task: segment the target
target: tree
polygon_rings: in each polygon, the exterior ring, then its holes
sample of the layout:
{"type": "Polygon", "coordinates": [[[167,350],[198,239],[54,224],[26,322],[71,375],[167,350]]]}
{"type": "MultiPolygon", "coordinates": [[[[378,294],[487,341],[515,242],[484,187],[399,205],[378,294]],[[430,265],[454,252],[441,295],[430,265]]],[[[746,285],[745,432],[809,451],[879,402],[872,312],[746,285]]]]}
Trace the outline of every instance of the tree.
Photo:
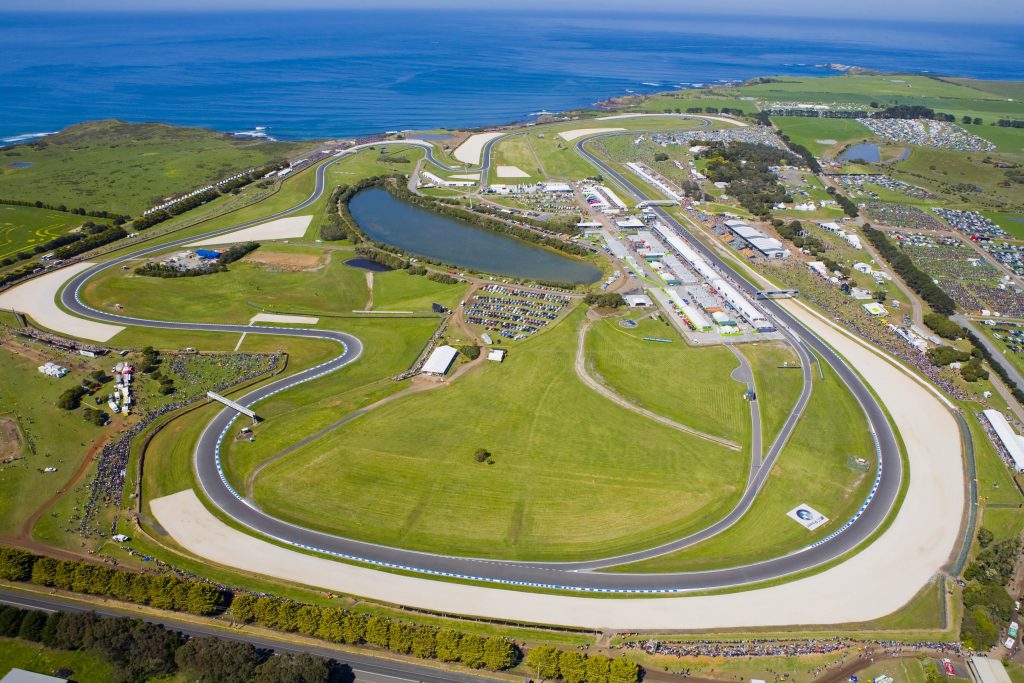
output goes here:
{"type": "Polygon", "coordinates": [[[539,679],[554,679],[559,677],[560,673],[560,657],[561,653],[559,649],[552,646],[544,646],[533,647],[526,653],[526,664],[529,670],[539,679]]]}
{"type": "Polygon", "coordinates": [[[75,386],[66,390],[58,397],[57,404],[58,407],[65,410],[76,410],[80,405],[81,398],[86,394],[85,389],[80,386],[75,386]]]}
{"type": "Polygon", "coordinates": [[[586,661],[584,656],[579,651],[561,651],[559,658],[559,670],[562,678],[568,683],[584,683],[586,676],[586,661]]]}
{"type": "Polygon", "coordinates": [[[64,617],[64,613],[60,612],[53,612],[47,618],[46,623],[42,631],[41,641],[45,646],[53,648],[57,647],[58,635],[58,631],[60,623],[64,617]]]}
{"type": "Polygon", "coordinates": [[[466,357],[471,360],[476,360],[480,355],[480,347],[475,345],[463,345],[458,348],[460,353],[466,357]]]}
{"type": "Polygon", "coordinates": [[[668,161],[669,157],[666,153],[662,152],[657,152],[654,156],[654,161],[659,162],[668,161]]]}
{"type": "Polygon", "coordinates": [[[610,667],[609,679],[610,683],[636,683],[640,680],[641,670],[637,663],[623,657],[612,659],[610,667]]]}
{"type": "Polygon", "coordinates": [[[261,597],[257,601],[254,611],[255,617],[255,621],[259,624],[271,628],[277,627],[277,600],[270,597],[261,597]]]}
{"type": "Polygon", "coordinates": [[[296,619],[296,627],[299,632],[305,635],[312,636],[318,631],[321,616],[320,613],[320,608],[312,605],[304,605],[298,609],[296,619]]]}
{"type": "Polygon", "coordinates": [[[368,643],[382,647],[387,647],[389,643],[389,637],[391,624],[389,618],[375,616],[368,619],[366,624],[365,639],[368,643]]]}
{"type": "Polygon", "coordinates": [[[234,594],[230,607],[232,614],[237,620],[245,623],[250,622],[255,618],[255,609],[258,599],[254,595],[247,593],[234,594]]]}
{"type": "Polygon", "coordinates": [[[16,548],[0,547],[0,579],[11,581],[25,581],[31,579],[33,566],[36,556],[26,551],[16,548]]]}
{"type": "Polygon", "coordinates": [[[330,679],[330,668],[324,659],[305,653],[296,655],[286,654],[273,656],[259,666],[253,679],[254,683],[327,683],[330,679]]]}
{"type": "Polygon", "coordinates": [[[5,605],[0,608],[0,636],[12,638],[18,635],[23,619],[26,613],[16,607],[5,605]]]}
{"type": "Polygon", "coordinates": [[[297,627],[298,605],[284,600],[279,600],[277,606],[277,611],[276,628],[286,631],[295,631],[297,627]]]}
{"type": "Polygon", "coordinates": [[[938,670],[934,662],[929,660],[923,666],[926,683],[941,683],[945,679],[938,670]]]}
{"type": "Polygon", "coordinates": [[[610,673],[610,660],[605,655],[595,655],[587,658],[587,683],[610,683],[609,679],[610,673]]]}
{"type": "Polygon", "coordinates": [[[343,625],[344,611],[337,609],[322,609],[320,615],[319,622],[316,633],[316,637],[332,642],[339,643],[344,640],[343,631],[343,625]]]}
{"type": "Polygon", "coordinates": [[[55,572],[58,563],[55,559],[47,557],[39,557],[32,566],[31,582],[36,584],[49,586],[53,584],[55,572]]]}
{"type": "Polygon", "coordinates": [[[484,638],[474,634],[463,634],[459,646],[459,660],[465,665],[471,668],[481,668],[484,664],[484,638]]]}
{"type": "Polygon", "coordinates": [[[36,611],[30,611],[23,618],[18,632],[16,637],[33,642],[40,642],[43,636],[43,632],[49,617],[45,613],[36,611]]]}
{"type": "Polygon", "coordinates": [[[396,621],[391,624],[389,633],[388,648],[393,651],[408,655],[412,646],[414,632],[412,626],[406,622],[396,621]]]}
{"type": "Polygon", "coordinates": [[[422,626],[417,628],[413,636],[411,652],[417,657],[425,659],[430,659],[434,658],[436,649],[436,638],[438,633],[438,629],[427,626],[422,626]]]}
{"type": "Polygon", "coordinates": [[[459,648],[462,636],[460,633],[451,629],[441,629],[436,636],[436,657],[443,662],[453,662],[459,660],[459,648]]]}
{"type": "Polygon", "coordinates": [[[486,639],[484,646],[483,658],[485,667],[495,671],[500,671],[508,669],[514,666],[518,660],[519,656],[519,652],[513,643],[504,637],[493,636],[486,639]]]}
{"type": "Polygon", "coordinates": [[[186,675],[190,681],[205,683],[233,682],[246,683],[254,676],[260,660],[259,654],[253,644],[226,640],[214,637],[193,637],[175,652],[175,662],[180,671],[186,675]]]}
{"type": "Polygon", "coordinates": [[[82,647],[101,654],[115,666],[114,681],[144,681],[174,673],[176,667],[174,659],[175,651],[183,644],[180,634],[168,631],[162,626],[128,618],[102,619],[96,617],[94,622],[86,628],[82,638],[82,647]]]}
{"type": "Polygon", "coordinates": [[[342,626],[342,631],[344,642],[350,644],[359,644],[365,641],[367,624],[367,620],[365,616],[353,613],[345,615],[342,626]]]}
{"type": "Polygon", "coordinates": [[[979,545],[983,548],[987,547],[994,539],[994,535],[991,531],[984,527],[983,527],[978,530],[977,538],[979,545]]]}
{"type": "Polygon", "coordinates": [[[478,448],[474,454],[474,458],[477,462],[481,463],[486,461],[491,458],[491,453],[487,450],[482,448],[478,448]]]}

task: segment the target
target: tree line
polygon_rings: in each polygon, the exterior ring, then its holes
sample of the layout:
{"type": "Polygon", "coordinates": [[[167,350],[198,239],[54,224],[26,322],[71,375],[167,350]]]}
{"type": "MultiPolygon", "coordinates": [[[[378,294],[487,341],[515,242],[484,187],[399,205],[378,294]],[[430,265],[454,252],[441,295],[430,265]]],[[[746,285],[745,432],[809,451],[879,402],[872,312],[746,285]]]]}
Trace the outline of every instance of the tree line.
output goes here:
{"type": "MultiPolygon", "coordinates": [[[[401,654],[499,671],[517,666],[523,654],[512,641],[500,636],[486,637],[450,628],[436,628],[386,616],[372,616],[340,608],[303,604],[280,598],[226,590],[207,582],[180,578],[170,574],[148,574],[72,560],[62,560],[36,555],[20,549],[0,546],[0,579],[32,583],[70,591],[111,597],[128,602],[204,616],[229,611],[235,620],[286,632],[297,633],[335,643],[376,646],[401,654]]],[[[613,683],[606,677],[586,678],[590,683],[613,683]]],[[[616,683],[637,683],[641,671],[637,668],[636,676],[628,681],[616,679],[616,683]]]]}
{"type": "Polygon", "coordinates": [[[642,670],[636,662],[622,657],[613,659],[601,654],[585,655],[578,651],[563,650],[550,646],[540,646],[532,649],[527,653],[525,662],[527,667],[537,680],[560,679],[570,683],[636,683],[641,677],[642,670]]]}
{"type": "Polygon", "coordinates": [[[31,583],[70,591],[114,598],[128,602],[204,616],[214,614],[225,608],[230,603],[230,594],[207,582],[180,578],[169,574],[149,574],[99,565],[77,560],[62,560],[33,554],[17,548],[0,547],[0,579],[31,583]]]}
{"type": "Polygon", "coordinates": [[[802,159],[791,152],[767,145],[741,142],[726,143],[716,142],[698,142],[705,147],[698,155],[706,160],[705,175],[714,182],[728,183],[728,191],[745,208],[756,216],[767,217],[775,204],[793,200],[770,167],[780,165],[801,166],[802,159]]]}
{"type": "Polygon", "coordinates": [[[19,639],[53,649],[85,652],[98,656],[112,665],[112,683],[142,683],[182,673],[186,680],[207,683],[327,683],[341,678],[344,671],[338,663],[308,654],[275,654],[269,650],[260,650],[247,643],[213,637],[189,637],[163,626],[128,617],[102,617],[92,612],[68,613],[58,611],[49,613],[0,605],[0,636],[19,639]]]}
{"type": "Polygon", "coordinates": [[[112,219],[117,225],[126,222],[129,218],[129,216],[114,213],[103,210],[88,210],[84,208],[69,208],[63,204],[55,205],[43,202],[39,200],[33,201],[9,199],[0,198],[0,204],[26,207],[44,209],[84,216],[88,216],[105,219],[112,219]]]}

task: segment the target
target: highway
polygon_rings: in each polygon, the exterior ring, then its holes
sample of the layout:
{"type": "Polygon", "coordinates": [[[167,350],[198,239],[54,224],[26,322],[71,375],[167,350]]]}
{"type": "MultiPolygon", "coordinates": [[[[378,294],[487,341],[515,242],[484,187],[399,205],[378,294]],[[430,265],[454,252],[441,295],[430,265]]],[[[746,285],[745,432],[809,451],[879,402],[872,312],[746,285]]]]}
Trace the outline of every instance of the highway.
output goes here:
{"type": "MultiPolygon", "coordinates": [[[[863,407],[877,444],[879,469],[872,494],[857,516],[824,540],[793,553],[754,564],[708,571],[667,574],[615,574],[593,571],[598,568],[655,557],[720,532],[750,508],[798,414],[794,412],[736,508],[729,515],[707,529],[674,542],[628,555],[577,563],[552,563],[488,560],[432,554],[373,544],[315,531],[284,522],[257,509],[229,485],[220,466],[220,444],[237,417],[228,407],[218,413],[202,432],[193,457],[198,481],[204,493],[222,512],[253,531],[296,547],[344,559],[421,574],[503,584],[574,591],[670,593],[723,588],[775,579],[820,566],[842,556],[859,546],[883,523],[896,500],[902,476],[902,465],[895,437],[881,407],[856,374],[832,350],[773,300],[760,303],[801,351],[802,361],[809,368],[808,348],[817,353],[851,389],[863,407]]],[[[295,385],[338,370],[358,359],[363,349],[358,339],[345,333],[324,330],[146,320],[100,311],[86,305],[80,298],[83,285],[96,274],[127,261],[213,235],[218,235],[300,211],[317,201],[324,192],[324,174],[331,164],[359,150],[353,147],[316,168],[315,192],[297,206],[264,218],[210,233],[142,249],[87,269],[69,281],[60,294],[62,304],[73,313],[89,319],[118,324],[153,328],[325,338],[340,343],[343,353],[328,362],[262,386],[234,400],[252,408],[263,399],[295,385]]],[[[700,242],[689,238],[690,243],[738,286],[753,296],[755,288],[700,242]]],[[[575,144],[577,151],[641,200],[645,196],[636,186],[585,149],[586,137],[575,144]]],[[[688,232],[663,208],[653,207],[663,221],[688,239],[688,232]]],[[[482,169],[489,168],[492,139],[485,148],[482,169]]]]}
{"type": "Polygon", "coordinates": [[[492,678],[389,659],[380,658],[364,654],[355,654],[324,646],[291,643],[283,639],[262,636],[249,630],[231,628],[225,623],[222,628],[177,618],[165,611],[158,616],[117,608],[93,599],[85,602],[56,595],[43,595],[4,588],[0,588],[0,603],[20,608],[46,612],[91,612],[110,617],[131,617],[154,623],[190,636],[210,636],[250,643],[260,649],[267,649],[279,654],[292,654],[307,653],[337,661],[351,670],[355,680],[371,683],[391,683],[398,681],[429,683],[469,683],[494,682],[492,678]]]}

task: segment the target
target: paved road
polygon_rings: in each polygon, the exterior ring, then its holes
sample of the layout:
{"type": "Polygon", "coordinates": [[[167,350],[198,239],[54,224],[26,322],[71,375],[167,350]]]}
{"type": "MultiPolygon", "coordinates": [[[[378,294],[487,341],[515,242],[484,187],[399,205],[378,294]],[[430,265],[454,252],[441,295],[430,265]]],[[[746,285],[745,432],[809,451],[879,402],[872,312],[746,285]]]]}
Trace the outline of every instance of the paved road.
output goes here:
{"type": "Polygon", "coordinates": [[[392,683],[396,681],[408,681],[426,683],[493,683],[493,679],[468,673],[452,672],[433,667],[345,652],[325,646],[299,645],[280,639],[265,637],[245,630],[217,628],[175,618],[171,615],[155,616],[105,605],[95,599],[86,603],[55,595],[41,595],[8,589],[0,589],[0,604],[46,612],[80,612],[93,611],[102,616],[117,617],[128,616],[164,626],[191,636],[213,636],[253,644],[256,648],[272,650],[277,653],[307,653],[334,660],[350,668],[355,680],[376,683],[392,683]]]}
{"type": "MultiPolygon", "coordinates": [[[[700,533],[641,552],[586,562],[550,563],[486,560],[430,554],[368,543],[314,531],[284,522],[256,509],[228,484],[220,465],[220,444],[237,416],[225,408],[208,424],[201,435],[194,456],[198,481],[206,496],[223,512],[252,530],[294,546],[345,559],[425,574],[531,587],[604,592],[674,592],[721,588],[774,579],[821,565],[846,554],[870,536],[890,512],[900,486],[902,467],[895,438],[880,406],[853,371],[821,341],[773,301],[762,304],[795,343],[806,368],[812,363],[804,347],[812,348],[830,364],[863,405],[879,450],[879,476],[872,497],[854,519],[823,541],[795,553],[750,565],[709,571],[668,574],[607,574],[591,570],[655,557],[712,536],[737,521],[752,504],[784,442],[795,425],[799,410],[792,414],[740,502],[729,515],[700,533]]],[[[326,330],[171,322],[133,318],[91,309],[80,300],[80,290],[88,279],[125,261],[199,239],[192,237],[147,248],[93,267],[73,278],[61,293],[61,301],[70,311],[84,317],[117,324],[156,328],[326,338],[340,343],[343,354],[321,365],[265,385],[236,400],[250,407],[270,395],[344,367],[358,358],[363,348],[355,336],[326,330]]],[[[324,174],[331,163],[359,150],[355,147],[316,168],[315,192],[297,206],[265,218],[211,233],[220,234],[302,210],[318,200],[324,191],[324,174]]],[[[755,289],[699,241],[690,242],[739,286],[751,294],[755,289]]],[[[583,148],[586,139],[578,141],[575,149],[641,199],[645,197],[638,188],[583,148]]],[[[661,207],[652,207],[666,223],[686,237],[686,230],[661,207]]],[[[488,168],[492,140],[485,148],[482,169],[488,168]]],[[[808,396],[801,396],[801,410],[808,396]]]]}
{"type": "Polygon", "coordinates": [[[1009,376],[1020,388],[1024,389],[1024,376],[1010,361],[1005,358],[1004,353],[1005,349],[1002,349],[979,328],[980,324],[968,318],[961,314],[955,314],[952,318],[956,323],[970,330],[976,335],[992,356],[995,362],[1005,369],[1009,376]]]}

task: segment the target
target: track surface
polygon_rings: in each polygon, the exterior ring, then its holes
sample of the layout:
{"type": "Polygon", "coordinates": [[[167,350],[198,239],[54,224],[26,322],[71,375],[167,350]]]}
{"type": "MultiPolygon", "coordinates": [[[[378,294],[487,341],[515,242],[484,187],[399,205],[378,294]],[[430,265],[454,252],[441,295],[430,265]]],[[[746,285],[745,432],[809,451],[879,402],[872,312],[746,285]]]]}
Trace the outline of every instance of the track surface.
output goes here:
{"type": "MultiPolygon", "coordinates": [[[[879,469],[870,497],[856,516],[827,538],[792,554],[753,564],[709,571],[665,574],[608,574],[591,570],[652,558],[715,535],[735,522],[750,508],[799,412],[795,410],[761,467],[752,473],[752,482],[738,505],[726,517],[701,532],[658,547],[626,555],[584,562],[553,563],[489,560],[431,554],[373,544],[319,532],[293,525],[261,512],[230,487],[219,464],[220,443],[237,416],[229,409],[222,410],[205,428],[196,447],[194,462],[198,480],[207,498],[226,515],[254,531],[288,545],[374,565],[425,574],[503,584],[576,591],[668,593],[721,588],[775,579],[823,565],[853,550],[873,534],[885,520],[897,498],[902,476],[902,465],[896,439],[882,409],[854,371],[808,329],[771,300],[760,303],[800,352],[806,368],[810,364],[806,349],[811,349],[829,364],[862,404],[877,446],[879,469]]],[[[263,218],[202,235],[146,248],[95,266],[77,275],[61,290],[61,303],[70,311],[88,319],[149,328],[274,335],[330,339],[342,345],[344,352],[330,361],[259,388],[236,400],[250,407],[269,396],[337,370],[356,360],[363,350],[358,339],[343,332],[309,329],[174,322],[140,319],[99,311],[80,301],[81,288],[95,274],[125,262],[192,241],[248,227],[303,210],[323,196],[325,171],[336,161],[360,150],[357,146],[316,167],[316,186],[310,197],[294,207],[263,218]]],[[[652,209],[738,287],[752,295],[757,289],[699,241],[690,238],[683,226],[659,206],[652,209]]],[[[640,199],[647,198],[635,185],[586,149],[584,144],[598,135],[576,141],[575,150],[640,199]]],[[[491,148],[500,138],[488,142],[483,151],[482,173],[489,167],[491,148]]]]}

